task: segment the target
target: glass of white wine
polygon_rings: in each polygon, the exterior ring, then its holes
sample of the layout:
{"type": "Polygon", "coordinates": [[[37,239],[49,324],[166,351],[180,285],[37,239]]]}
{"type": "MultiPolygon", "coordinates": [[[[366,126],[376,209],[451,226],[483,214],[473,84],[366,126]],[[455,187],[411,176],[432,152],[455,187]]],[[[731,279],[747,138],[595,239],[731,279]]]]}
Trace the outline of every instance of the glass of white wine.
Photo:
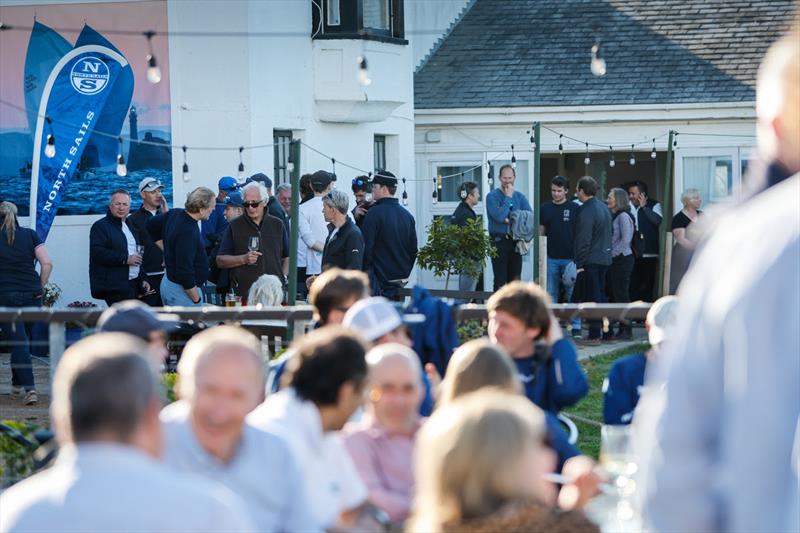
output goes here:
{"type": "Polygon", "coordinates": [[[260,237],[258,236],[251,236],[249,239],[248,246],[248,250],[251,251],[258,251],[260,248],[260,237]]]}
{"type": "Polygon", "coordinates": [[[630,449],[631,431],[631,426],[627,425],[604,425],[601,429],[601,442],[600,463],[603,468],[609,475],[613,483],[616,483],[619,478],[632,476],[636,472],[637,468],[635,458],[630,449]]]}

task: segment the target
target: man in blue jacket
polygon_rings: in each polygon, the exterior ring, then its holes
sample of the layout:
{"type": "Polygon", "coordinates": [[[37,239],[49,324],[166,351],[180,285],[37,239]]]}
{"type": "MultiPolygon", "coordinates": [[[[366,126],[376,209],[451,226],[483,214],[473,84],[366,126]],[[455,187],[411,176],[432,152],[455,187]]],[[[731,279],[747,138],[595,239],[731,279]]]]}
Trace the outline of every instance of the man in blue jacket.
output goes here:
{"type": "Polygon", "coordinates": [[[363,270],[368,273],[374,296],[383,296],[391,300],[399,300],[398,290],[405,286],[412,270],[417,256],[417,239],[415,221],[411,213],[401,206],[394,196],[397,190],[397,179],[392,173],[378,168],[372,180],[372,192],[375,203],[365,215],[362,230],[365,248],[363,264],[363,270]]]}
{"type": "Polygon", "coordinates": [[[142,255],[137,249],[140,242],[138,230],[128,222],[131,201],[129,193],[123,189],[113,191],[106,216],[93,223],[90,232],[90,247],[89,270],[91,297],[104,300],[109,306],[123,300],[134,299],[150,289],[143,270],[141,269],[142,255]]]}
{"type": "Polygon", "coordinates": [[[504,348],[513,359],[526,396],[546,412],[549,432],[561,464],[568,458],[579,454],[578,450],[567,442],[556,418],[560,410],[575,404],[588,393],[588,381],[577,360],[577,353],[572,342],[564,337],[558,322],[548,308],[546,292],[536,284],[517,281],[506,285],[495,293],[486,304],[489,314],[489,338],[504,348]]]}
{"type": "Polygon", "coordinates": [[[495,291],[507,283],[521,278],[522,262],[522,256],[516,252],[516,243],[512,237],[510,216],[513,211],[532,211],[530,204],[524,194],[514,190],[515,177],[515,170],[512,165],[503,165],[499,171],[500,188],[491,191],[486,197],[486,203],[489,233],[498,254],[492,260],[495,291]]]}

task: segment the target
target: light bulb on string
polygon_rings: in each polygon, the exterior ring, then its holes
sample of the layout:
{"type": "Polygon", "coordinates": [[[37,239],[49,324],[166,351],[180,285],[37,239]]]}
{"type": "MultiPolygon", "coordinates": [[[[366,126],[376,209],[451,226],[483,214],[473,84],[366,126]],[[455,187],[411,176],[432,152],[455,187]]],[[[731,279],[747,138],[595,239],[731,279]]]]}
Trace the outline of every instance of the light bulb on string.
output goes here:
{"type": "Polygon", "coordinates": [[[673,148],[677,147],[677,137],[679,133],[677,132],[675,132],[673,143],[673,148]]]}
{"type": "Polygon", "coordinates": [[[158,67],[156,59],[153,52],[152,43],[152,37],[156,34],[152,31],[146,31],[145,35],[147,39],[149,53],[146,58],[148,66],[146,75],[149,82],[153,84],[158,84],[161,80],[162,76],[160,68],[158,67]]]}
{"type": "Polygon", "coordinates": [[[590,68],[593,75],[600,77],[604,76],[606,73],[606,61],[602,58],[600,50],[600,44],[598,40],[591,48],[591,63],[590,68]]]}
{"type": "Polygon", "coordinates": [[[511,148],[511,152],[512,154],[511,159],[511,163],[512,169],[516,169],[516,158],[514,152],[514,146],[512,143],[511,148]]]}
{"type": "Polygon", "coordinates": [[[489,163],[487,160],[487,179],[490,191],[492,189],[494,185],[494,181],[493,168],[490,161],[489,163]]]}
{"type": "Polygon", "coordinates": [[[187,158],[187,146],[182,146],[183,157],[182,174],[182,178],[184,182],[189,182],[191,178],[188,165],[187,158]]]}
{"type": "Polygon", "coordinates": [[[559,134],[559,143],[558,148],[560,156],[561,155],[563,155],[563,144],[562,142],[563,134],[559,134]]]}
{"type": "Polygon", "coordinates": [[[613,151],[613,147],[611,146],[609,146],[610,152],[609,167],[615,167],[616,163],[615,162],[613,151]]]}
{"type": "Polygon", "coordinates": [[[244,147],[240,146],[238,150],[239,150],[239,163],[237,173],[237,177],[240,181],[244,179],[244,172],[245,170],[242,158],[242,154],[244,149],[244,147]]]}
{"type": "Polygon", "coordinates": [[[586,147],[586,152],[584,160],[585,165],[589,165],[591,161],[589,153],[589,147],[588,143],[589,142],[585,143],[586,147]]]}
{"type": "Polygon", "coordinates": [[[434,205],[438,203],[438,194],[437,181],[436,177],[433,178],[434,184],[434,186],[432,196],[432,202],[434,205]]]}
{"type": "Polygon", "coordinates": [[[403,207],[408,205],[408,196],[406,188],[406,179],[405,177],[401,179],[403,183],[402,203],[403,207]]]}
{"type": "Polygon", "coordinates": [[[358,81],[361,85],[365,87],[369,86],[372,82],[369,76],[366,57],[363,55],[357,57],[357,62],[359,66],[358,77],[358,81]]]}
{"type": "Polygon", "coordinates": [[[636,160],[634,150],[634,146],[632,143],[631,148],[631,152],[630,156],[629,163],[631,166],[635,166],[636,162],[636,160]]]}
{"type": "Polygon", "coordinates": [[[45,156],[48,158],[52,158],[56,155],[55,144],[55,140],[54,136],[52,132],[52,120],[50,117],[46,117],[46,124],[47,122],[49,132],[47,136],[46,146],[44,152],[45,156]]]}
{"type": "Polygon", "coordinates": [[[656,159],[657,155],[655,142],[655,138],[653,138],[653,145],[652,150],[650,155],[651,159],[656,159]]]}
{"type": "Polygon", "coordinates": [[[127,175],[127,169],[124,156],[122,152],[122,137],[118,137],[119,150],[118,151],[117,161],[116,172],[118,176],[123,177],[127,175]]]}

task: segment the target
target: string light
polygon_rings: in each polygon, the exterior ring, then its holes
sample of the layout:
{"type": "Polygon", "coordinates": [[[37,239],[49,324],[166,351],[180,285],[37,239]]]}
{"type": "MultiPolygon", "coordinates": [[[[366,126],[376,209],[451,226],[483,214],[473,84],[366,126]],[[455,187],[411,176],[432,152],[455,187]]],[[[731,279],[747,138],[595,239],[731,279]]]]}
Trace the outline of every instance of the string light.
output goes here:
{"type": "Polygon", "coordinates": [[[490,191],[492,188],[493,190],[494,183],[493,168],[491,164],[491,162],[487,161],[487,179],[490,191]]]}
{"type": "Polygon", "coordinates": [[[512,154],[511,159],[511,163],[512,169],[516,169],[516,158],[514,152],[514,146],[512,143],[511,148],[511,152],[512,154]]]}
{"type": "Polygon", "coordinates": [[[156,59],[153,52],[152,43],[152,38],[156,33],[152,31],[146,31],[145,35],[147,39],[149,53],[146,58],[148,66],[147,73],[147,80],[153,84],[158,84],[161,80],[162,76],[160,68],[158,67],[156,59]]]}
{"type": "Polygon", "coordinates": [[[52,158],[56,155],[55,144],[55,140],[54,136],[52,132],[52,120],[50,117],[46,117],[46,123],[48,127],[49,132],[47,136],[46,146],[44,152],[45,156],[48,158],[52,158]]]}
{"type": "Polygon", "coordinates": [[[332,173],[335,178],[336,175],[336,167],[335,169],[336,162],[335,158],[331,158],[332,168],[332,173]]]}
{"type": "Polygon", "coordinates": [[[238,179],[240,180],[244,179],[244,172],[245,170],[242,158],[242,153],[244,149],[244,147],[240,146],[238,150],[239,152],[239,162],[237,174],[238,179]]]}
{"type": "Polygon", "coordinates": [[[653,145],[652,150],[650,155],[651,159],[656,159],[657,155],[655,142],[655,138],[653,138],[653,145]]]}
{"type": "Polygon", "coordinates": [[[600,50],[600,44],[599,40],[594,43],[591,49],[591,72],[596,76],[601,77],[606,74],[606,61],[602,58],[600,50]]]}
{"type": "Polygon", "coordinates": [[[358,82],[364,87],[369,86],[372,82],[369,76],[366,57],[363,55],[357,56],[357,62],[359,66],[358,78],[358,82]]]}
{"type": "Polygon", "coordinates": [[[437,179],[435,176],[433,179],[434,184],[432,196],[432,202],[434,205],[438,203],[438,194],[437,179]]]}
{"type": "Polygon", "coordinates": [[[187,146],[182,146],[183,157],[182,174],[182,178],[184,182],[189,182],[191,178],[190,176],[189,169],[187,161],[187,146]]]}
{"type": "Polygon", "coordinates": [[[558,148],[560,156],[561,155],[563,155],[563,144],[562,140],[563,138],[563,134],[559,134],[559,143],[558,148]]]}
{"type": "Polygon", "coordinates": [[[585,165],[589,165],[591,161],[589,153],[589,146],[588,142],[585,143],[586,147],[586,152],[584,160],[585,165]]]}
{"type": "Polygon", "coordinates": [[[125,163],[125,159],[122,152],[123,146],[123,142],[122,137],[118,137],[119,150],[118,151],[117,161],[116,172],[118,176],[123,177],[127,175],[127,168],[125,163]]]}
{"type": "Polygon", "coordinates": [[[631,147],[631,152],[630,156],[629,163],[631,166],[635,166],[636,162],[636,160],[634,150],[634,144],[632,144],[631,147]]]}
{"type": "Polygon", "coordinates": [[[673,143],[673,148],[677,147],[677,140],[678,132],[675,132],[673,143]]]}
{"type": "Polygon", "coordinates": [[[406,179],[405,177],[401,179],[403,183],[402,204],[404,206],[408,206],[408,196],[406,186],[406,179]]]}
{"type": "Polygon", "coordinates": [[[609,146],[610,153],[609,166],[613,168],[616,165],[614,157],[613,148],[612,146],[609,146]]]}

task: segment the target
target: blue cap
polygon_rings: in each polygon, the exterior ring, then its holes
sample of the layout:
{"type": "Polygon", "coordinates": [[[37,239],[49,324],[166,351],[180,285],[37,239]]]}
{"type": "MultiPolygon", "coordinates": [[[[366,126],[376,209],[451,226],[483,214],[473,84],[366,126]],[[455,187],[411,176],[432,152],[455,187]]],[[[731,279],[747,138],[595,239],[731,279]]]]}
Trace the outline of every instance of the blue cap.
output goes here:
{"type": "Polygon", "coordinates": [[[243,198],[241,192],[237,190],[229,192],[224,201],[224,205],[227,206],[231,205],[235,207],[243,207],[243,198]]]}
{"type": "Polygon", "coordinates": [[[218,190],[225,191],[229,192],[235,190],[239,187],[237,180],[230,176],[225,176],[220,178],[218,182],[218,190]]]}
{"type": "Polygon", "coordinates": [[[272,180],[268,176],[263,173],[256,173],[249,178],[247,182],[255,182],[262,183],[268,189],[272,187],[272,180]]]}

